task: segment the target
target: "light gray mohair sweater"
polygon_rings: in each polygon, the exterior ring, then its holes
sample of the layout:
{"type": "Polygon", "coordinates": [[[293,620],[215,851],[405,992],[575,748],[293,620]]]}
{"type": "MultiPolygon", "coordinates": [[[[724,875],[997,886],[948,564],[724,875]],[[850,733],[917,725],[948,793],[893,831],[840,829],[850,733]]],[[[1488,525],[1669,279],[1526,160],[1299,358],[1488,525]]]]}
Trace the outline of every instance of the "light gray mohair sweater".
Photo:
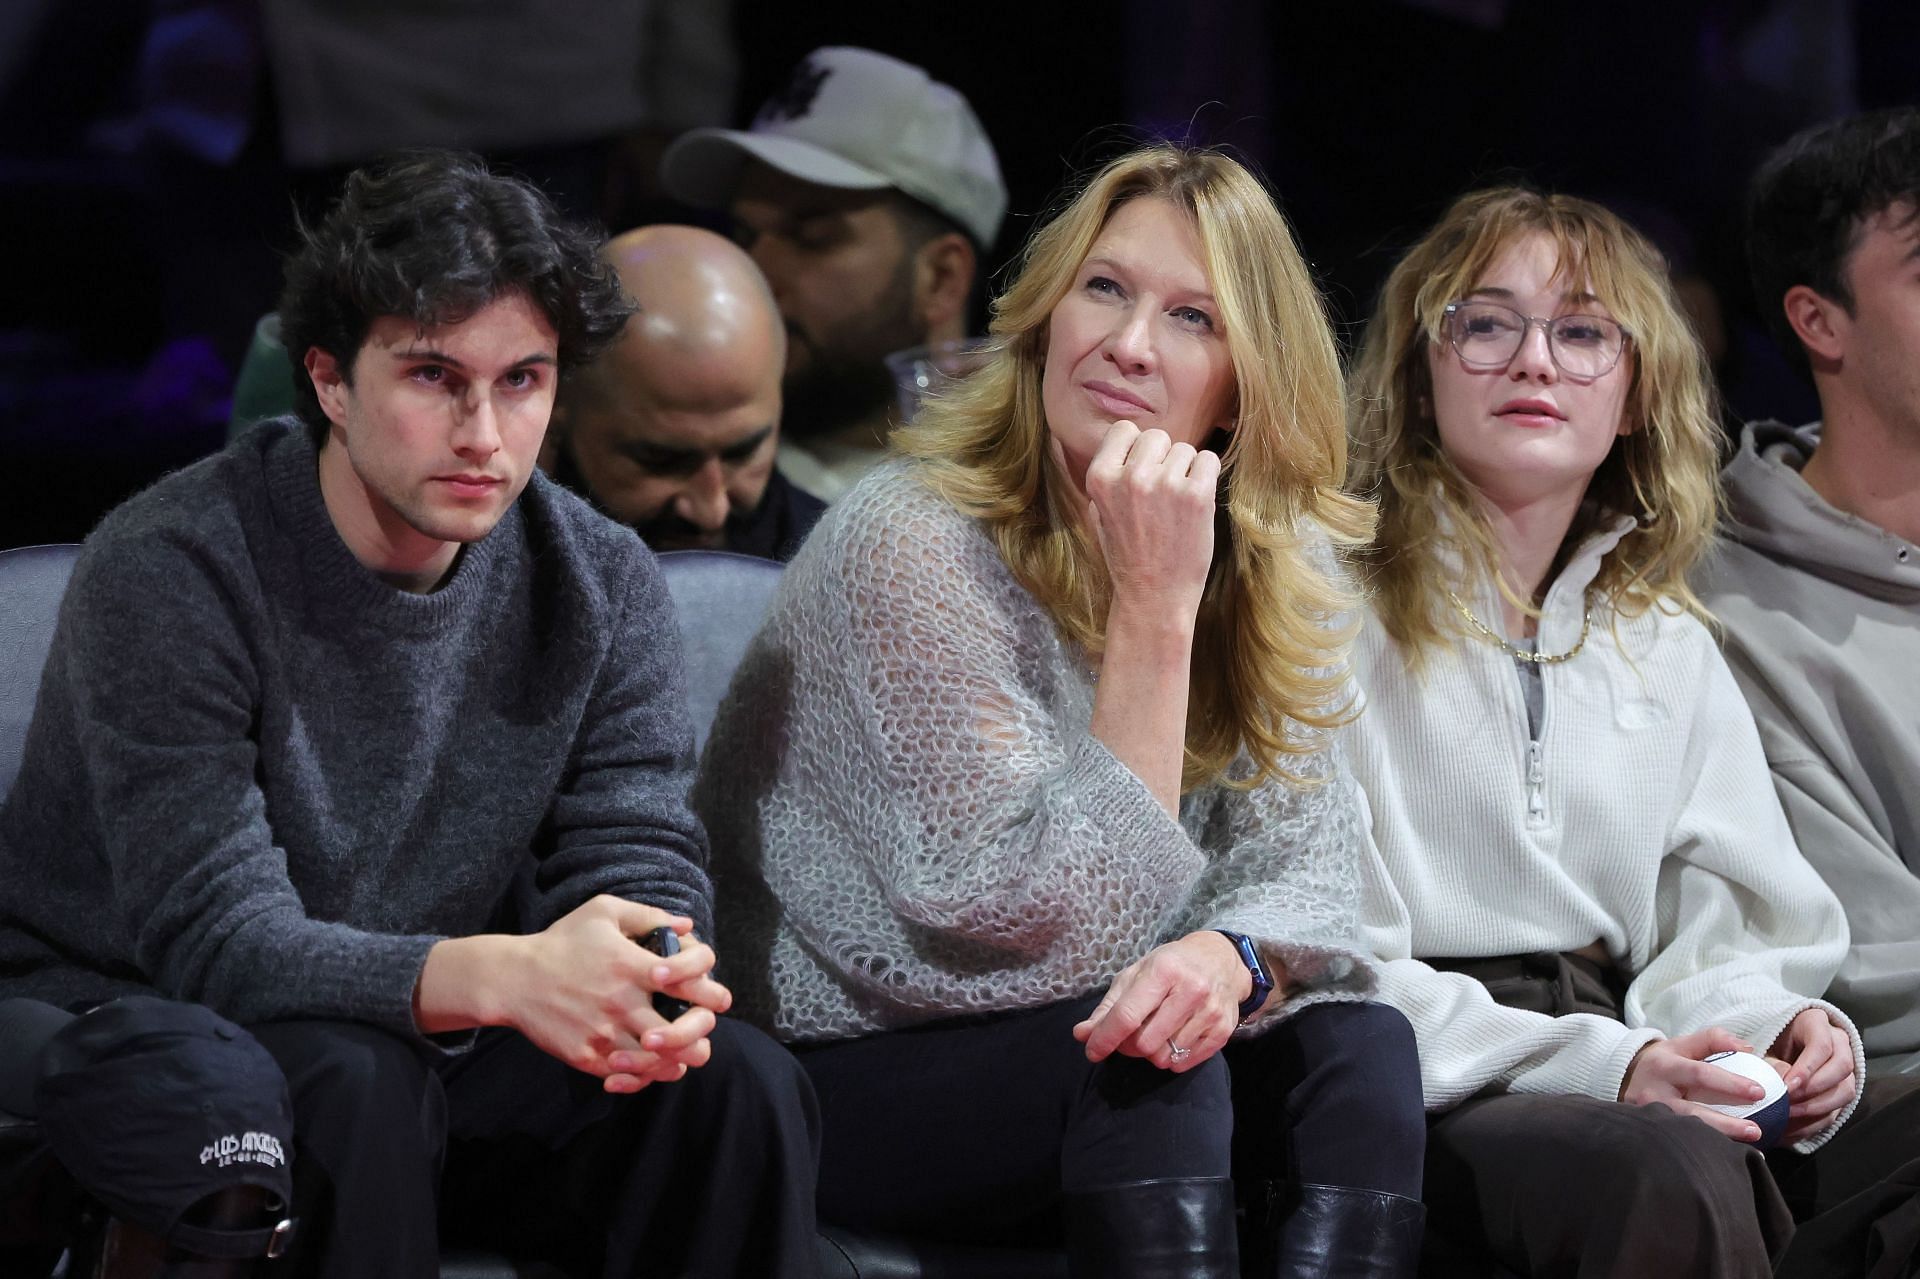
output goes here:
{"type": "Polygon", "coordinates": [[[672,607],[652,558],[636,537],[538,475],[487,538],[466,547],[449,579],[431,595],[404,594],[363,569],[339,538],[321,500],[308,432],[286,420],[258,427],[215,456],[168,477],[110,514],[85,544],[64,603],[18,780],[0,814],[0,992],[72,1005],[143,990],[204,1003],[241,1023],[292,1017],[355,1019],[412,1034],[411,995],[427,952],[437,939],[487,930],[520,869],[536,865],[537,925],[602,892],[708,918],[704,838],[685,801],[692,751],[672,607]]]}
{"type": "Polygon", "coordinates": [[[1094,692],[1086,666],[1008,569],[987,533],[919,482],[906,462],[874,472],[831,509],[798,556],[717,717],[694,796],[714,843],[722,959],[741,1012],[787,1040],[826,1041],[943,1017],[1045,1005],[1099,989],[1158,942],[1214,926],[1250,934],[1286,970],[1287,990],[1270,1001],[1256,1028],[1313,1002],[1365,997],[1374,973],[1354,943],[1361,835],[1355,789],[1332,744],[1296,764],[1325,784],[1301,788],[1269,781],[1247,792],[1211,784],[1185,797],[1177,823],[1089,731],[1094,692]]]}

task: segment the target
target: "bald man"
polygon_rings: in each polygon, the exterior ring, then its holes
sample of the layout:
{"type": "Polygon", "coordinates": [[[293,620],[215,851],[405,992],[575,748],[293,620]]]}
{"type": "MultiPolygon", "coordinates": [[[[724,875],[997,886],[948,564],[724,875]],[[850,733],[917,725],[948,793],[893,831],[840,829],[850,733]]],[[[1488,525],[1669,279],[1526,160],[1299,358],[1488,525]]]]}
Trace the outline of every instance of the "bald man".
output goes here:
{"type": "Polygon", "coordinates": [[[775,468],[787,335],[771,292],[759,270],[743,251],[715,233],[687,226],[653,226],[616,236],[602,250],[639,308],[613,348],[564,381],[546,461],[554,477],[585,495],[610,517],[630,525],[656,550],[713,547],[779,560],[790,559],[824,508],[820,501],[790,484],[775,468]]]}

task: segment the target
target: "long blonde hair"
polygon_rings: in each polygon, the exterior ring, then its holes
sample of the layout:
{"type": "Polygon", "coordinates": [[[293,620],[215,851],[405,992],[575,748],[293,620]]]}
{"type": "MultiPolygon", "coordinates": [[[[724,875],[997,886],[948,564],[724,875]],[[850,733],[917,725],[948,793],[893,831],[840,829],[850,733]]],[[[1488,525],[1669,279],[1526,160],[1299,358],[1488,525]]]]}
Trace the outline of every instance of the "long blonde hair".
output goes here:
{"type": "Polygon", "coordinates": [[[1283,218],[1260,183],[1232,158],[1218,152],[1154,144],[1110,162],[1029,239],[1018,275],[994,304],[993,351],[985,366],[924,408],[917,421],[894,437],[939,493],[985,525],[1015,576],[1051,615],[1066,638],[1096,657],[1103,650],[1110,586],[1102,557],[1063,499],[1069,482],[1052,464],[1041,392],[1049,319],[1114,210],[1131,199],[1164,198],[1193,220],[1235,373],[1234,429],[1224,438],[1216,548],[1195,627],[1182,788],[1221,778],[1243,748],[1256,768],[1243,786],[1268,776],[1296,778],[1289,761],[1319,748],[1299,727],[1328,728],[1347,716],[1345,649],[1352,634],[1339,620],[1356,602],[1323,546],[1345,551],[1364,545],[1372,529],[1371,506],[1340,491],[1345,465],[1344,403],[1338,357],[1318,293],[1283,218]]]}
{"type": "Polygon", "coordinates": [[[1708,617],[1686,578],[1709,544],[1721,505],[1714,391],[1705,355],[1678,300],[1659,251],[1618,216],[1589,200],[1505,186],[1463,195],[1395,267],[1383,287],[1350,376],[1350,415],[1354,446],[1351,488],[1379,502],[1380,531],[1362,557],[1378,616],[1416,667],[1425,646],[1458,636],[1462,629],[1444,606],[1448,573],[1441,556],[1450,545],[1521,607],[1532,609],[1497,572],[1498,555],[1483,511],[1470,483],[1443,453],[1434,420],[1429,345],[1445,342],[1443,309],[1478,286],[1491,263],[1518,238],[1537,231],[1554,239],[1558,277],[1583,281],[1628,331],[1631,380],[1624,408],[1632,431],[1618,440],[1589,483],[1585,500],[1562,546],[1561,555],[1625,514],[1638,523],[1606,557],[1592,587],[1618,616],[1635,617],[1658,603],[1708,617]]]}

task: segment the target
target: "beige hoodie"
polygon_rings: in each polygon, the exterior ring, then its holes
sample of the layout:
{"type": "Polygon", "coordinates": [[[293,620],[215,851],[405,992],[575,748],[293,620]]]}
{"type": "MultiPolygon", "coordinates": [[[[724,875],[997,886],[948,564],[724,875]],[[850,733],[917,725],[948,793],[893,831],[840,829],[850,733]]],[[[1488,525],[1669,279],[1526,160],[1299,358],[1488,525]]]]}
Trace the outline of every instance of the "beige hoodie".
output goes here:
{"type": "Polygon", "coordinates": [[[1920,550],[1824,501],[1799,475],[1819,441],[1819,423],[1797,428],[1764,421],[1747,427],[1740,450],[1724,472],[1730,512],[1721,549],[1702,576],[1702,598],[1724,624],[1727,659],[1752,706],[1775,782],[1798,843],[1847,908],[1852,946],[1828,996],[1853,1017],[1871,1056],[1920,1050],[1920,759],[1920,550]]]}

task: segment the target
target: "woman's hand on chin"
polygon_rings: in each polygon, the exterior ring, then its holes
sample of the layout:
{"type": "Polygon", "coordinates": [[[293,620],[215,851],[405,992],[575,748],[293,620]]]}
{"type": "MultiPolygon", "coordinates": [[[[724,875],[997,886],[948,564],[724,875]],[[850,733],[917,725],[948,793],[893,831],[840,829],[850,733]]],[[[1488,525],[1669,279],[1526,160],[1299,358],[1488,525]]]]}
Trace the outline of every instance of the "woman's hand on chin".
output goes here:
{"type": "Polygon", "coordinates": [[[1173,441],[1159,429],[1142,430],[1124,419],[1111,427],[1085,474],[1089,519],[1107,565],[1116,609],[1130,608],[1190,621],[1197,611],[1213,556],[1216,498],[1221,462],[1215,453],[1173,441]]]}
{"type": "Polygon", "coordinates": [[[1251,991],[1251,978],[1234,945],[1218,932],[1203,930],[1159,946],[1120,973],[1096,1009],[1072,1031],[1085,1046],[1089,1060],[1100,1061],[1116,1052],[1140,1058],[1177,1073],[1196,1067],[1221,1050],[1238,1024],[1238,1007],[1251,991]]]}

